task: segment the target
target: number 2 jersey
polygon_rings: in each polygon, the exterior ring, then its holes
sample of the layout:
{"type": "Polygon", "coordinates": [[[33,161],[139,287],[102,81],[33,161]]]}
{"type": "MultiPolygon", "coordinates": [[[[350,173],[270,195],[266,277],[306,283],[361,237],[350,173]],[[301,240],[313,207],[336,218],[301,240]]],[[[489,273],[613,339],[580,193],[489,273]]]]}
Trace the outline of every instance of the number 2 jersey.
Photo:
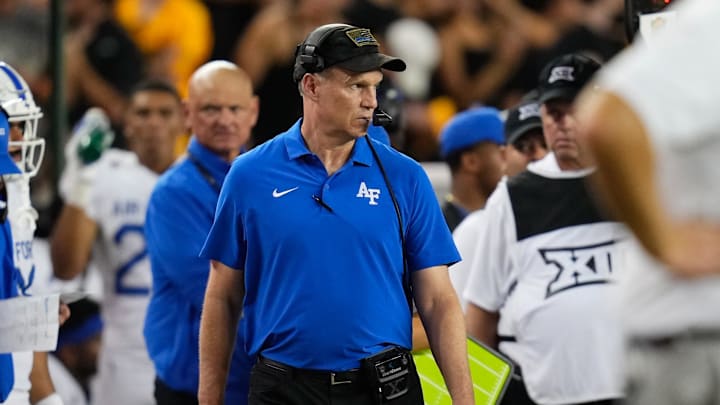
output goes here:
{"type": "Polygon", "coordinates": [[[486,205],[470,276],[463,295],[469,302],[487,311],[499,313],[498,334],[500,338],[499,348],[520,366],[528,393],[535,402],[545,404],[567,404],[622,397],[622,368],[620,364],[621,337],[618,325],[614,321],[614,310],[611,299],[618,273],[623,272],[621,256],[628,232],[620,224],[606,220],[596,207],[583,182],[591,170],[573,171],[560,171],[552,153],[544,159],[529,166],[527,171],[500,183],[486,205]]]}
{"type": "Polygon", "coordinates": [[[141,164],[134,153],[110,148],[96,163],[96,170],[86,214],[97,223],[98,235],[93,251],[93,262],[101,272],[103,280],[103,291],[102,314],[104,324],[103,339],[103,352],[136,352],[150,364],[146,351],[142,329],[149,298],[152,277],[144,236],[144,224],[149,196],[159,176],[141,164]]]}

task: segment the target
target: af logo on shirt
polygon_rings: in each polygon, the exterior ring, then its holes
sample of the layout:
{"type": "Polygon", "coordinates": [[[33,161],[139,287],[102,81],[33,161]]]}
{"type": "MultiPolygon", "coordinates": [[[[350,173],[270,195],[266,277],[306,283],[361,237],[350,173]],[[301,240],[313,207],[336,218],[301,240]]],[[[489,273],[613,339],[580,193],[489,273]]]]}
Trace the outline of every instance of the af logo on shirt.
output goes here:
{"type": "Polygon", "coordinates": [[[369,205],[378,205],[377,201],[375,201],[379,199],[380,189],[376,188],[368,188],[364,181],[360,183],[359,189],[356,195],[357,198],[365,198],[369,199],[369,205]]]}
{"type": "Polygon", "coordinates": [[[572,288],[596,284],[603,284],[612,282],[614,246],[615,240],[587,246],[565,248],[539,249],[540,254],[546,264],[554,267],[558,270],[555,278],[549,283],[546,289],[546,298],[572,288]]]}

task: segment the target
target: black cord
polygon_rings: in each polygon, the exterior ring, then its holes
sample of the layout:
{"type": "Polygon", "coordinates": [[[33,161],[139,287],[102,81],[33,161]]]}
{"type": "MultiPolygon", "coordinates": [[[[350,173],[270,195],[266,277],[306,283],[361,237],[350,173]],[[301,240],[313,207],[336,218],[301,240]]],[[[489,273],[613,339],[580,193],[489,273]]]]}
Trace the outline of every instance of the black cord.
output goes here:
{"type": "Polygon", "coordinates": [[[220,185],[207,168],[203,165],[200,162],[194,155],[189,152],[187,154],[188,159],[193,163],[201,175],[213,189],[220,193],[221,187],[220,185]]]}
{"type": "Polygon", "coordinates": [[[395,196],[394,191],[390,183],[383,165],[368,135],[365,135],[365,139],[371,151],[376,162],[377,162],[389,193],[395,210],[398,222],[400,239],[401,240],[403,264],[403,287],[411,314],[413,313],[412,290],[412,286],[405,253],[405,242],[403,222],[399,205],[395,196]]]}

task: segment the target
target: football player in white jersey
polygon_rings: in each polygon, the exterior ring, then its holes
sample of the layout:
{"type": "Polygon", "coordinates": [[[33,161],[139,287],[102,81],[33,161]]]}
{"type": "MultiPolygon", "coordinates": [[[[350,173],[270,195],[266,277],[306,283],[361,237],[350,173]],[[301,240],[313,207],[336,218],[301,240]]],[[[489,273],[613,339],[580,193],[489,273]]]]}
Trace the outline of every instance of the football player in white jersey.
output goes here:
{"type": "MultiPolygon", "coordinates": [[[[42,115],[41,109],[35,104],[33,96],[25,80],[10,66],[0,61],[0,101],[2,109],[7,115],[10,125],[10,141],[8,145],[9,151],[20,170],[19,174],[4,175],[4,179],[8,197],[8,218],[10,222],[13,239],[15,278],[19,295],[31,295],[35,278],[35,270],[32,247],[38,214],[31,204],[30,197],[29,180],[38,173],[44,151],[44,139],[37,138],[37,124],[42,115]]],[[[13,354],[13,364],[15,380],[12,392],[3,404],[24,405],[31,403],[38,405],[55,405],[62,404],[62,400],[55,394],[47,365],[47,353],[19,352],[13,354]]]]}
{"type": "MultiPolygon", "coordinates": [[[[104,328],[99,362],[97,387],[91,394],[91,402],[95,404],[131,404],[135,405],[154,404],[154,368],[148,356],[142,333],[142,329],[151,287],[151,271],[146,249],[143,230],[148,199],[159,175],[173,163],[175,137],[183,132],[181,101],[175,89],[162,82],[150,81],[141,84],[132,92],[124,123],[124,135],[131,152],[115,149],[106,150],[97,161],[84,166],[77,158],[78,139],[71,139],[66,149],[68,164],[61,180],[61,191],[65,204],[55,227],[51,243],[51,254],[55,276],[64,279],[70,279],[83,272],[91,259],[102,273],[104,282],[102,309],[104,328]]],[[[92,125],[81,121],[77,132],[88,131],[82,125],[92,125]]],[[[106,123],[100,130],[110,130],[106,123]]]]}

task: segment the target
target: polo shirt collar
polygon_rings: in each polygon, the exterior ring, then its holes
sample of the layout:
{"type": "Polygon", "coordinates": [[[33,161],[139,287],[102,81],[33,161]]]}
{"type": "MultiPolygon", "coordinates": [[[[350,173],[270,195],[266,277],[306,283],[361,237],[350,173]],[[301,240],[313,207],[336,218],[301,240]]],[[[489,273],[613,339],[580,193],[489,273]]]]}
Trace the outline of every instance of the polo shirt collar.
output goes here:
{"type": "Polygon", "coordinates": [[[225,161],[206,147],[198,142],[195,136],[193,136],[190,141],[187,149],[188,153],[197,159],[217,180],[222,181],[229,170],[231,165],[230,163],[225,161]]]}
{"type": "MultiPolygon", "coordinates": [[[[287,131],[288,135],[284,140],[286,149],[288,156],[291,160],[297,159],[303,156],[312,155],[305,142],[302,137],[301,130],[302,117],[287,131]]],[[[358,138],[355,142],[350,158],[355,164],[360,164],[366,166],[371,166],[373,161],[373,156],[365,138],[358,138]]],[[[366,133],[365,137],[369,136],[366,133]]]]}

